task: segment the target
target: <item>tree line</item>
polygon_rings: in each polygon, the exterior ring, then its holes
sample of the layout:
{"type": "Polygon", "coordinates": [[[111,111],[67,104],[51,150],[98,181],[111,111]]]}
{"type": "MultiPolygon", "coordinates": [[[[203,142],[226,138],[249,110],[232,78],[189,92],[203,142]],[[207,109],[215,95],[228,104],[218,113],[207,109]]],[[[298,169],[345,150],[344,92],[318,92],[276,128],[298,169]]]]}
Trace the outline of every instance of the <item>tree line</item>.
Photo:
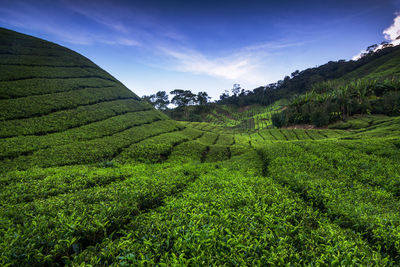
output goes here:
{"type": "Polygon", "coordinates": [[[331,81],[315,84],[310,91],[293,99],[286,108],[279,113],[273,114],[272,119],[273,125],[279,127],[296,124],[312,124],[319,127],[324,126],[339,120],[345,120],[350,116],[356,114],[383,114],[391,116],[396,116],[400,115],[400,80],[396,78],[382,80],[374,79],[362,79],[348,83],[349,82],[331,81]]]}
{"type": "MultiPolygon", "coordinates": [[[[293,99],[313,89],[313,85],[340,78],[360,67],[378,58],[394,51],[400,49],[400,46],[395,46],[387,43],[383,43],[379,45],[372,45],[367,48],[366,52],[360,55],[360,59],[347,61],[346,60],[330,61],[323,65],[313,68],[309,68],[302,71],[296,70],[283,79],[265,86],[261,86],[251,90],[247,90],[241,87],[240,84],[234,84],[231,90],[226,90],[220,95],[219,99],[213,103],[209,102],[210,98],[206,92],[200,92],[196,94],[188,90],[180,89],[176,89],[170,92],[173,97],[169,101],[169,96],[166,91],[159,91],[154,94],[141,97],[156,108],[161,110],[172,118],[176,119],[201,121],[201,117],[207,113],[207,109],[212,108],[211,105],[225,104],[240,107],[256,104],[267,106],[281,99],[293,99]],[[176,108],[169,108],[170,104],[176,105],[176,108]]],[[[351,79],[358,78],[353,76],[351,79]]]]}
{"type": "Polygon", "coordinates": [[[285,98],[289,99],[310,90],[314,84],[334,79],[338,79],[360,67],[380,57],[400,49],[400,46],[394,46],[386,42],[384,42],[379,45],[372,45],[367,48],[366,52],[363,53],[358,60],[354,60],[346,61],[347,60],[330,61],[323,65],[301,71],[297,70],[292,72],[290,76],[285,76],[284,79],[280,80],[275,83],[271,83],[265,86],[258,87],[250,91],[242,89],[238,93],[237,89],[231,96],[227,90],[221,95],[217,103],[222,104],[227,104],[239,106],[244,106],[254,104],[269,105],[278,100],[285,98]]]}
{"type": "Polygon", "coordinates": [[[174,96],[169,101],[169,96],[166,91],[158,91],[157,93],[147,96],[143,96],[142,99],[148,102],[158,109],[162,111],[169,116],[174,119],[179,120],[200,120],[200,114],[206,111],[206,107],[211,97],[208,96],[207,92],[202,91],[195,94],[189,90],[175,89],[169,93],[174,96]],[[171,103],[177,107],[172,109],[168,107],[171,103]],[[197,118],[193,118],[194,115],[197,118]]]}
{"type": "Polygon", "coordinates": [[[184,107],[190,105],[203,105],[207,104],[211,97],[210,98],[206,92],[199,92],[196,94],[192,93],[190,90],[176,89],[170,92],[173,97],[170,102],[168,94],[164,91],[159,91],[155,94],[149,95],[150,96],[143,95],[142,99],[150,103],[156,108],[160,110],[164,110],[168,109],[168,104],[172,104],[178,107],[184,107]]]}

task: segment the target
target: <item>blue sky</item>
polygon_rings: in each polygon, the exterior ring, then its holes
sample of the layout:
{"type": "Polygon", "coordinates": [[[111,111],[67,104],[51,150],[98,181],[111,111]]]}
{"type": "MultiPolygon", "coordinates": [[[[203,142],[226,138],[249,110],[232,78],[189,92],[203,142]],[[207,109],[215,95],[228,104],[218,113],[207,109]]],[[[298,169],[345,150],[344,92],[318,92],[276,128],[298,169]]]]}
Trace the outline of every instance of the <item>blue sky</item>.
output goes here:
{"type": "Polygon", "coordinates": [[[297,69],[301,70],[323,64],[331,60],[350,59],[368,46],[385,40],[383,32],[391,26],[394,36],[399,29],[393,22],[400,11],[400,0],[355,0],[296,1],[282,0],[276,1],[228,0],[222,1],[214,0],[182,1],[170,0],[124,1],[120,0],[108,1],[81,1],[0,0],[0,26],[42,38],[68,47],[84,55],[117,78],[138,95],[151,94],[159,90],[188,89],[194,92],[207,91],[215,100],[225,90],[231,90],[233,83],[239,83],[246,90],[277,81],[297,69]]]}

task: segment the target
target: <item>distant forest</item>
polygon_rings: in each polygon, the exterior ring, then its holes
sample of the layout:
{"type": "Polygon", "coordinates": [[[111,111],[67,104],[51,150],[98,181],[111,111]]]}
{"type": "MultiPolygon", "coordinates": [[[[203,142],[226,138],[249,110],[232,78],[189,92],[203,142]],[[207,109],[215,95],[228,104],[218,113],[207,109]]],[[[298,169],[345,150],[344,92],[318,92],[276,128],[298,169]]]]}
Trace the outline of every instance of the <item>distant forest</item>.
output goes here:
{"type": "Polygon", "coordinates": [[[274,102],[283,98],[290,98],[296,95],[302,94],[311,89],[312,85],[318,83],[333,79],[337,79],[340,78],[354,70],[380,57],[400,49],[400,46],[394,47],[391,44],[383,43],[383,48],[375,51],[378,45],[372,45],[367,48],[367,52],[361,55],[360,59],[356,61],[352,60],[348,61],[344,60],[335,61],[331,61],[321,66],[300,71],[296,70],[290,76],[286,76],[284,79],[266,86],[261,86],[251,91],[248,91],[241,89],[239,93],[235,93],[230,96],[226,93],[222,94],[219,101],[216,101],[220,104],[228,104],[240,106],[244,106],[254,104],[270,105],[274,102]]]}

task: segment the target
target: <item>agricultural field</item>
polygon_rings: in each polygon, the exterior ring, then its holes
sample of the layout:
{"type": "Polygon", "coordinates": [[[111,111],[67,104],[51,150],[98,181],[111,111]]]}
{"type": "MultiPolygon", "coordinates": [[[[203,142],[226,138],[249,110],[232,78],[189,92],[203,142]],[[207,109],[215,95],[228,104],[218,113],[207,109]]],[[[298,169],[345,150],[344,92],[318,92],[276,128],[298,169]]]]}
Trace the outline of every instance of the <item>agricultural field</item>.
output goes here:
{"type": "Polygon", "coordinates": [[[282,101],[277,101],[273,104],[269,106],[265,107],[260,105],[251,105],[240,108],[228,105],[219,105],[215,107],[211,108],[211,112],[206,116],[205,121],[220,126],[232,128],[240,131],[249,130],[268,128],[273,128],[271,117],[280,110],[287,101],[281,100],[282,101]]]}
{"type": "MultiPolygon", "coordinates": [[[[373,115],[356,116],[324,128],[312,129],[273,128],[253,121],[253,127],[232,127],[228,124],[204,122],[181,122],[172,120],[143,101],[113,77],[79,54],[57,45],[0,28],[0,243],[0,266],[9,266],[273,266],[277,265],[310,266],[400,266],[400,117],[373,115]]],[[[258,116],[258,121],[281,107],[277,106],[242,113],[238,119],[244,121],[258,116]]]]}
{"type": "Polygon", "coordinates": [[[122,149],[118,156],[104,160],[92,160],[93,164],[62,166],[55,160],[51,166],[6,171],[0,181],[3,189],[0,196],[2,225],[1,236],[2,264],[11,263],[18,265],[41,264],[144,265],[164,264],[201,265],[271,265],[287,263],[306,264],[312,263],[346,265],[357,264],[386,265],[399,264],[398,230],[400,224],[398,195],[400,191],[400,139],[393,129],[400,130],[400,122],[395,118],[390,120],[391,131],[383,129],[384,138],[376,138],[376,129],[373,125],[363,131],[276,129],[241,134],[223,133],[219,130],[201,130],[188,124],[168,129],[168,133],[155,134],[122,149]]]}

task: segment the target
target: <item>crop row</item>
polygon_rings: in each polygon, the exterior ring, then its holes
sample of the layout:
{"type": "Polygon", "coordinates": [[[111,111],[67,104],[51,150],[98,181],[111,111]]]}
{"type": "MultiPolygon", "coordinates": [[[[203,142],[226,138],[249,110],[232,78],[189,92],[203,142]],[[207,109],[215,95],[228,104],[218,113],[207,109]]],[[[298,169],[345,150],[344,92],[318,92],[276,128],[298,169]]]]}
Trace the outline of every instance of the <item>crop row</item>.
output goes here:
{"type": "Polygon", "coordinates": [[[184,142],[176,146],[172,151],[169,157],[168,158],[168,162],[190,163],[201,162],[202,162],[204,157],[207,152],[207,150],[208,146],[195,140],[191,140],[191,141],[184,142]]]}
{"type": "Polygon", "coordinates": [[[199,126],[199,130],[200,129],[204,131],[211,131],[216,128],[216,125],[209,123],[204,123],[201,128],[199,126]]]}
{"type": "Polygon", "coordinates": [[[236,144],[249,145],[250,136],[246,133],[239,133],[234,135],[235,143],[236,144]]]}
{"type": "Polygon", "coordinates": [[[344,147],[349,149],[353,151],[357,151],[368,154],[377,155],[377,156],[389,158],[393,160],[398,160],[400,157],[400,141],[398,137],[392,137],[388,138],[371,138],[364,140],[365,139],[355,140],[340,140],[340,142],[337,142],[337,146],[344,147]]]}
{"type": "MultiPolygon", "coordinates": [[[[372,186],[378,186],[392,193],[396,196],[400,197],[400,166],[398,165],[399,157],[399,149],[390,145],[390,141],[386,140],[380,140],[382,147],[386,147],[385,152],[391,155],[395,155],[395,157],[390,158],[372,154],[363,153],[363,149],[353,150],[340,145],[343,141],[333,142],[325,142],[320,144],[320,146],[316,146],[311,143],[300,143],[301,147],[332,164],[334,168],[345,172],[347,176],[362,183],[372,186]]],[[[358,147],[364,147],[371,153],[370,141],[363,140],[363,144],[360,143],[358,147]]],[[[396,142],[400,142],[398,138],[396,142]]]]}
{"type": "Polygon", "coordinates": [[[0,30],[1,45],[0,46],[0,54],[14,55],[19,56],[25,55],[58,56],[66,56],[70,60],[78,60],[81,62],[86,62],[91,63],[91,61],[75,52],[59,45],[35,38],[31,36],[23,35],[19,35],[12,32],[7,32],[7,30],[0,30]]]}
{"type": "Polygon", "coordinates": [[[88,140],[102,137],[114,134],[118,132],[126,130],[132,127],[141,125],[146,123],[150,123],[159,120],[167,119],[167,117],[161,113],[151,110],[147,111],[131,112],[125,114],[109,118],[102,121],[92,123],[76,128],[74,128],[64,131],[41,136],[22,136],[0,139],[0,146],[2,147],[2,151],[0,151],[0,158],[15,157],[21,154],[27,154],[40,149],[72,143],[78,141],[88,140]]]}
{"type": "Polygon", "coordinates": [[[203,131],[203,135],[198,139],[182,143],[175,147],[174,148],[168,160],[168,161],[172,162],[176,161],[181,162],[213,162],[217,161],[226,160],[232,156],[236,156],[248,152],[249,148],[248,144],[246,145],[241,144],[225,145],[214,144],[217,136],[216,134],[208,132],[204,133],[203,131]]]}
{"type": "MultiPolygon", "coordinates": [[[[337,224],[343,227],[351,229],[361,234],[374,245],[381,248],[383,252],[398,261],[400,249],[400,219],[399,215],[400,205],[398,199],[394,194],[383,187],[366,183],[365,179],[369,179],[384,182],[380,179],[394,173],[399,166],[398,162],[389,162],[381,168],[376,167],[384,161],[358,153],[358,156],[338,152],[340,156],[326,159],[318,155],[319,149],[324,149],[325,155],[334,155],[336,151],[336,145],[320,147],[320,143],[299,143],[307,148],[306,150],[293,143],[273,143],[259,151],[264,157],[268,175],[301,195],[313,206],[324,212],[337,224]],[[372,168],[378,168],[384,174],[373,177],[377,173],[372,168]]],[[[392,178],[398,181],[398,175],[392,178]]]]}
{"type": "MultiPolygon", "coordinates": [[[[180,265],[197,266],[218,266],[222,265],[243,266],[310,265],[386,265],[389,259],[384,257],[357,234],[341,228],[330,222],[326,216],[310,208],[297,196],[268,177],[255,176],[235,169],[258,162],[257,156],[254,152],[251,157],[246,156],[242,160],[230,162],[230,168],[221,163],[219,169],[207,168],[207,173],[203,173],[178,196],[171,196],[167,198],[164,205],[136,217],[123,227],[118,238],[105,239],[94,247],[89,247],[81,253],[76,255],[72,264],[139,266],[147,265],[174,266],[180,265]]],[[[198,168],[202,165],[191,165],[198,168]]]]}
{"type": "Polygon", "coordinates": [[[5,100],[0,100],[0,120],[7,120],[25,118],[36,116],[45,115],[62,110],[73,109],[79,107],[79,106],[90,105],[106,101],[131,98],[136,97],[131,92],[131,91],[124,87],[108,87],[104,88],[85,88],[83,89],[37,96],[30,96],[21,98],[5,100]]]}
{"type": "Polygon", "coordinates": [[[0,137],[10,137],[22,135],[40,135],[62,131],[72,128],[81,126],[90,123],[103,120],[111,117],[129,112],[149,110],[151,108],[145,101],[138,101],[131,99],[125,100],[117,100],[108,102],[104,102],[88,106],[82,106],[75,109],[56,112],[43,116],[24,119],[4,121],[0,121],[0,137]]]}
{"type": "Polygon", "coordinates": [[[181,131],[162,134],[152,138],[150,138],[134,144],[125,149],[116,159],[117,161],[124,162],[136,161],[143,162],[151,163],[160,162],[167,160],[173,149],[173,148],[181,143],[195,139],[201,136],[203,132],[192,128],[188,127],[181,131]]]}
{"type": "Polygon", "coordinates": [[[78,68],[48,67],[40,67],[18,66],[4,66],[0,65],[0,81],[10,81],[23,79],[38,78],[66,78],[73,77],[75,78],[79,77],[96,76],[101,76],[108,79],[115,80],[104,71],[100,69],[88,68],[78,68]]]}
{"type": "Polygon", "coordinates": [[[14,32],[4,29],[0,29],[2,47],[9,47],[10,49],[17,50],[21,47],[27,47],[37,49],[39,50],[54,49],[58,51],[69,51],[69,50],[53,43],[47,42],[43,40],[38,39],[34,37],[26,35],[15,34],[14,32]]]}
{"type": "Polygon", "coordinates": [[[21,156],[11,160],[6,159],[1,163],[3,168],[20,169],[26,169],[30,167],[37,166],[43,167],[93,163],[112,159],[121,152],[124,148],[128,147],[133,143],[167,132],[176,131],[182,128],[180,125],[173,121],[167,120],[161,120],[153,123],[135,127],[129,129],[106,137],[93,139],[86,141],[80,141],[39,150],[28,156],[21,156]]]}
{"type": "Polygon", "coordinates": [[[116,82],[98,77],[92,78],[79,78],[61,79],[57,79],[35,78],[27,80],[6,81],[0,81],[0,99],[4,99],[13,98],[23,97],[35,95],[41,95],[62,92],[81,89],[90,87],[95,88],[103,88],[107,87],[116,86],[116,82]]]}
{"type": "MultiPolygon", "coordinates": [[[[265,129],[252,133],[238,133],[234,135],[234,143],[243,146],[241,147],[250,145],[255,146],[267,144],[272,141],[287,141],[308,140],[312,140],[321,139],[342,137],[344,135],[342,133],[331,130],[314,130],[292,129],[265,129]]],[[[226,136],[231,136],[230,134],[226,136]]]]}
{"type": "Polygon", "coordinates": [[[379,138],[388,137],[390,136],[397,137],[400,130],[400,117],[395,118],[387,121],[383,121],[378,124],[372,126],[367,128],[356,131],[355,130],[356,133],[351,137],[356,138],[379,138]]]}
{"type": "Polygon", "coordinates": [[[204,162],[213,162],[226,160],[230,159],[231,155],[230,149],[229,146],[219,145],[211,145],[213,146],[209,146],[209,150],[207,152],[204,162]]]}
{"type": "MultiPolygon", "coordinates": [[[[346,133],[342,133],[332,130],[315,130],[293,129],[265,129],[258,132],[265,140],[275,141],[273,140],[285,140],[289,141],[302,140],[316,140],[330,138],[335,138],[340,137],[346,133]]],[[[253,134],[256,135],[257,133],[253,134]]]]}
{"type": "Polygon", "coordinates": [[[182,121],[180,122],[186,125],[186,126],[199,129],[200,128],[201,128],[202,123],[200,122],[194,122],[186,121],[182,121]]]}
{"type": "Polygon", "coordinates": [[[79,57],[62,56],[58,57],[50,56],[22,55],[0,54],[0,61],[2,65],[21,65],[44,66],[68,66],[91,67],[98,67],[87,59],[86,61],[83,57],[77,58],[79,57]]]}
{"type": "Polygon", "coordinates": [[[169,156],[169,161],[190,162],[212,162],[224,160],[231,158],[231,151],[233,151],[233,155],[239,155],[244,153],[248,151],[248,146],[232,144],[234,135],[224,134],[219,135],[211,132],[202,132],[202,136],[195,140],[187,142],[182,143],[175,147],[172,152],[170,158],[169,156]]]}
{"type": "Polygon", "coordinates": [[[230,134],[220,134],[218,137],[217,142],[214,144],[219,145],[223,145],[228,146],[233,144],[234,142],[234,136],[230,134]]]}
{"type": "Polygon", "coordinates": [[[68,49],[60,47],[61,46],[50,45],[42,43],[36,47],[32,44],[26,45],[19,43],[22,40],[18,40],[18,42],[14,42],[10,45],[6,45],[4,42],[5,39],[1,39],[0,52],[1,55],[16,56],[35,56],[40,57],[42,56],[47,58],[50,57],[61,58],[68,57],[69,60],[73,60],[75,61],[89,64],[89,60],[74,52],[68,49]]]}
{"type": "MultiPolygon", "coordinates": [[[[68,180],[62,179],[42,179],[36,186],[32,185],[33,189],[31,196],[25,189],[21,194],[28,194],[31,201],[27,203],[11,204],[4,204],[0,212],[0,252],[0,265],[9,264],[18,266],[27,265],[66,264],[71,256],[75,255],[84,249],[116,234],[122,226],[143,212],[161,205],[166,197],[177,193],[196,179],[202,170],[196,166],[167,166],[132,165],[122,169],[104,168],[88,173],[84,172],[74,179],[68,180]],[[40,189],[39,185],[51,191],[59,190],[67,193],[41,199],[46,192],[40,189]],[[84,182],[93,183],[94,187],[88,187],[84,182]],[[114,179],[120,177],[114,182],[107,184],[109,179],[114,179]],[[77,191],[80,185],[85,189],[77,191]],[[108,181],[102,186],[104,181],[108,181]]],[[[13,192],[4,193],[7,191],[16,189],[12,186],[8,189],[4,188],[2,192],[3,197],[10,197],[13,192]]],[[[69,169],[60,169],[68,177],[69,169]]]]}
{"type": "Polygon", "coordinates": [[[388,116],[384,115],[355,115],[345,121],[340,121],[332,124],[327,127],[330,129],[350,129],[354,130],[363,129],[382,123],[386,121],[391,120],[388,116]]]}
{"type": "Polygon", "coordinates": [[[209,132],[204,132],[204,133],[198,141],[199,142],[206,145],[210,145],[215,144],[215,143],[219,137],[219,135],[215,133],[209,132]]]}

